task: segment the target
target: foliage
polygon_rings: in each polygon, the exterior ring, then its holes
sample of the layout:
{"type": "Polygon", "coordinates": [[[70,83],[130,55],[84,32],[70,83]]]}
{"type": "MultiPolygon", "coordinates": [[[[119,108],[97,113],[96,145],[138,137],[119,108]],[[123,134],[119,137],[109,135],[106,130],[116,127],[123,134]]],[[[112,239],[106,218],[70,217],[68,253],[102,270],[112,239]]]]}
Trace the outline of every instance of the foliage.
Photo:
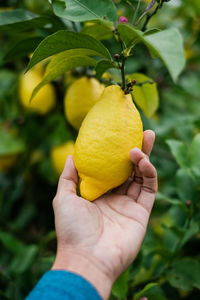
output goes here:
{"type": "Polygon", "coordinates": [[[200,270],[199,257],[200,235],[199,231],[200,217],[200,115],[199,102],[200,86],[199,82],[200,70],[200,25],[200,5],[198,0],[166,1],[162,0],[149,2],[144,0],[100,0],[97,7],[94,0],[60,1],[8,0],[3,2],[0,14],[0,159],[5,155],[18,154],[13,168],[0,173],[0,299],[23,299],[45,271],[51,267],[56,249],[56,239],[53,220],[52,201],[56,191],[57,175],[53,167],[50,156],[52,148],[76,137],[77,133],[65,120],[63,108],[63,98],[68,86],[65,82],[73,75],[76,79],[83,75],[96,76],[105,84],[121,83],[125,90],[129,88],[124,78],[137,79],[135,101],[140,109],[145,129],[150,128],[156,132],[157,139],[151,158],[157,169],[159,178],[159,191],[150,221],[148,231],[140,252],[134,263],[130,267],[114,284],[111,299],[130,299],[137,300],[143,297],[155,300],[177,299],[196,300],[200,299],[200,270]],[[19,103],[18,80],[25,69],[30,69],[40,62],[47,66],[42,82],[35,88],[35,94],[43,84],[52,81],[57,93],[57,104],[55,109],[44,116],[23,110],[19,103]],[[124,16],[129,20],[129,24],[116,21],[117,17],[124,16]],[[107,80],[103,75],[106,70],[109,75],[107,80]]]}

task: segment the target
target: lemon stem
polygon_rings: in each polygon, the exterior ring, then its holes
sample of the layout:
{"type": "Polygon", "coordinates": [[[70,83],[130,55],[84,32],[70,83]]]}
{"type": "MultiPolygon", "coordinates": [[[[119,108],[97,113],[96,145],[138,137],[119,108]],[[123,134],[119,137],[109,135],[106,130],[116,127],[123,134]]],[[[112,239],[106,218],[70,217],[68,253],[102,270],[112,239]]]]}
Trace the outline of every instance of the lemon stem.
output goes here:
{"type": "Polygon", "coordinates": [[[122,56],[121,70],[122,84],[122,88],[124,91],[126,87],[125,72],[125,58],[126,57],[122,56]]]}
{"type": "Polygon", "coordinates": [[[126,89],[126,85],[125,72],[125,63],[126,59],[123,53],[124,49],[123,43],[121,39],[120,38],[119,36],[119,40],[121,48],[121,66],[120,66],[122,81],[122,89],[124,90],[126,89]]]}
{"type": "Polygon", "coordinates": [[[121,54],[120,56],[121,60],[121,64],[119,64],[119,67],[121,71],[122,84],[121,88],[125,91],[126,89],[126,85],[125,70],[125,64],[126,58],[124,54],[124,49],[125,47],[123,41],[122,41],[119,33],[117,29],[115,30],[115,34],[116,34],[118,38],[117,40],[120,44],[121,50],[121,54]]]}

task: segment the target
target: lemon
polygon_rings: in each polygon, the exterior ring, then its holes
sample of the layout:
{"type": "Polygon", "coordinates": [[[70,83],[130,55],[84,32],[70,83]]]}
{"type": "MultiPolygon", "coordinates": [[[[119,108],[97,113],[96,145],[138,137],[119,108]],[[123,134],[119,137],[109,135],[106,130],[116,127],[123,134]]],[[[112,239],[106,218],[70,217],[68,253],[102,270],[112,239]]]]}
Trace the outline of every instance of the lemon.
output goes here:
{"type": "Polygon", "coordinates": [[[68,155],[73,155],[74,153],[74,143],[73,141],[69,141],[61,145],[54,147],[51,152],[51,157],[52,163],[55,169],[58,174],[61,174],[64,168],[66,160],[68,155]]]}
{"type": "Polygon", "coordinates": [[[48,112],[55,106],[56,98],[54,87],[49,83],[42,87],[30,103],[30,98],[34,88],[42,81],[42,73],[41,68],[36,67],[36,68],[31,69],[28,73],[22,75],[20,79],[19,86],[19,91],[20,101],[23,107],[29,110],[31,110],[39,113],[40,114],[45,114],[48,112]]]}
{"type": "Polygon", "coordinates": [[[99,99],[104,89],[104,85],[94,78],[89,78],[85,76],[84,76],[72,83],[68,90],[67,90],[64,101],[65,103],[65,113],[66,117],[69,122],[74,128],[78,130],[80,127],[83,120],[88,112],[92,107],[99,99]]]}
{"type": "Polygon", "coordinates": [[[107,72],[105,72],[102,76],[103,79],[110,80],[111,79],[111,75],[107,72]]]}
{"type": "Polygon", "coordinates": [[[105,88],[99,102],[94,105],[85,118],[80,129],[75,145],[75,151],[74,155],[75,163],[80,179],[80,194],[86,199],[91,201],[94,200],[109,190],[123,183],[131,174],[133,170],[133,166],[129,156],[130,150],[135,147],[142,148],[143,128],[141,119],[139,113],[134,104],[130,95],[125,95],[122,89],[118,85],[113,85],[105,88]]]}
{"type": "Polygon", "coordinates": [[[17,155],[15,154],[11,154],[13,155],[4,155],[0,156],[0,172],[6,171],[7,170],[12,167],[15,163],[17,159],[17,155]]]}

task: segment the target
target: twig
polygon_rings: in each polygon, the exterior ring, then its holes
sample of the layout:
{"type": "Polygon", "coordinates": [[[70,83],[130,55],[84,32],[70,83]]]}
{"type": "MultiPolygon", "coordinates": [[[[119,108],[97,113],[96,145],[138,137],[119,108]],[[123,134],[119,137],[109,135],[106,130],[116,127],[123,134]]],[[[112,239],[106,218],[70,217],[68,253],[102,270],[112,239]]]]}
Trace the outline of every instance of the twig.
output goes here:
{"type": "Polygon", "coordinates": [[[126,86],[125,71],[125,57],[123,54],[122,59],[121,69],[120,67],[121,70],[122,82],[122,89],[125,90],[126,86]]]}
{"type": "Polygon", "coordinates": [[[145,31],[148,23],[152,17],[153,16],[157,13],[158,9],[159,9],[163,6],[161,5],[162,6],[159,5],[158,4],[152,14],[147,14],[147,17],[144,24],[142,28],[142,31],[145,31]]]}
{"type": "Polygon", "coordinates": [[[125,92],[126,88],[126,84],[125,71],[125,64],[126,58],[123,53],[124,49],[124,45],[122,40],[121,39],[118,31],[116,30],[115,32],[118,37],[118,40],[120,44],[121,50],[121,64],[119,64],[119,67],[121,71],[122,83],[122,88],[125,92]]]}
{"type": "Polygon", "coordinates": [[[121,54],[122,60],[120,68],[121,72],[122,82],[122,89],[125,90],[126,86],[125,71],[125,55],[124,57],[123,52],[124,48],[123,43],[118,33],[118,36],[121,48],[121,54]]]}
{"type": "Polygon", "coordinates": [[[148,5],[143,13],[136,22],[135,25],[137,26],[139,23],[143,18],[147,13],[148,15],[149,10],[155,5],[156,1],[157,0],[152,0],[149,5],[148,5]]]}

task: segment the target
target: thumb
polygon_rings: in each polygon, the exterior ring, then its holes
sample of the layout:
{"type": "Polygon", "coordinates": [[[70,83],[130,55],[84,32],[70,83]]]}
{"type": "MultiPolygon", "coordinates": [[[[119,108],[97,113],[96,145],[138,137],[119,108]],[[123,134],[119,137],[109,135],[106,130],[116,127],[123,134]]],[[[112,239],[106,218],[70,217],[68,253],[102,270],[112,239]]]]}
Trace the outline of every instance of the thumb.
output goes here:
{"type": "Polygon", "coordinates": [[[70,154],[67,158],[64,169],[60,177],[58,187],[58,193],[63,192],[63,191],[66,192],[76,194],[76,189],[78,181],[78,176],[74,163],[73,156],[71,155],[70,154]]]}

